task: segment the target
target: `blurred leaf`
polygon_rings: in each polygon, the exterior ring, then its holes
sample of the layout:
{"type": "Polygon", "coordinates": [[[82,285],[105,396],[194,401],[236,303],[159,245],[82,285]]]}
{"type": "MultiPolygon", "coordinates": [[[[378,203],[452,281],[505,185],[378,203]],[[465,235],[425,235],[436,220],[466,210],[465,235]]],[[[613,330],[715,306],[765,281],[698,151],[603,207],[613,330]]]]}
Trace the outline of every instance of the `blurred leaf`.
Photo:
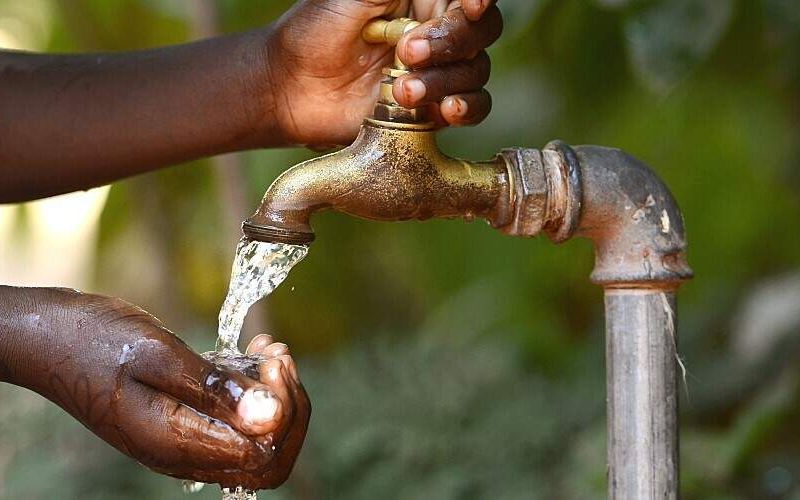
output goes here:
{"type": "Polygon", "coordinates": [[[503,0],[497,4],[503,14],[505,26],[505,38],[518,36],[521,32],[527,31],[535,20],[537,15],[547,4],[547,0],[503,0]]]}
{"type": "MultiPolygon", "coordinates": [[[[598,462],[584,462],[590,470],[574,471],[565,466],[566,451],[575,443],[569,436],[590,422],[601,423],[603,398],[601,377],[590,376],[568,381],[549,380],[526,371],[514,346],[498,341],[498,337],[487,335],[491,316],[472,319],[468,316],[451,323],[442,320],[467,310],[481,294],[476,290],[469,291],[440,311],[421,335],[389,337],[383,335],[338,354],[332,361],[303,366],[307,388],[315,402],[315,417],[297,476],[330,498],[367,499],[389,491],[397,498],[435,498],[439,499],[480,498],[514,499],[557,498],[562,485],[587,472],[602,479],[604,469],[602,453],[598,462]]],[[[597,481],[598,493],[605,490],[604,483],[597,481]]]]}
{"type": "Polygon", "coordinates": [[[667,0],[659,1],[635,11],[626,18],[624,27],[632,62],[637,75],[653,90],[664,91],[683,79],[694,68],[708,57],[724,33],[730,21],[732,10],[732,0],[667,0]]]}

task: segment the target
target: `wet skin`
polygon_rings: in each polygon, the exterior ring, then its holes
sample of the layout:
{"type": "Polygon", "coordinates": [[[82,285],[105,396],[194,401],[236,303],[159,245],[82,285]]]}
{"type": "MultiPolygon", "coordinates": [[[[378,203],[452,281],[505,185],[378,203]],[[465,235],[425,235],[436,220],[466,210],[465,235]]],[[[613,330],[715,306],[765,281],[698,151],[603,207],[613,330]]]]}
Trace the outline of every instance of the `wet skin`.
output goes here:
{"type": "MultiPolygon", "coordinates": [[[[403,106],[428,106],[430,115],[440,126],[476,124],[486,118],[492,104],[484,88],[491,67],[484,49],[499,37],[503,22],[494,0],[301,0],[275,24],[248,32],[178,46],[128,53],[77,55],[52,55],[0,51],[0,203],[19,202],[97,186],[154,169],[228,151],[302,144],[318,146],[350,143],[376,100],[382,67],[393,62],[393,49],[363,42],[360,30],[372,18],[412,15],[424,24],[406,35],[397,47],[400,57],[414,71],[396,81],[394,95],[403,106]]],[[[156,471],[177,477],[258,489],[278,486],[286,479],[302,444],[311,410],[286,347],[261,338],[252,349],[274,357],[259,367],[260,382],[216,368],[198,356],[149,314],[123,301],[61,289],[27,289],[0,287],[0,380],[27,387],[53,400],[108,443],[156,471]],[[267,390],[280,401],[275,418],[256,422],[247,419],[247,409],[257,389],[267,390]]]]}
{"type": "Polygon", "coordinates": [[[260,382],[213,365],[196,354],[151,315],[121,300],[60,289],[0,287],[0,380],[31,389],[57,404],[105,441],[153,470],[176,477],[229,486],[241,485],[253,489],[275,488],[286,480],[302,445],[310,416],[310,405],[286,346],[261,335],[254,340],[248,352],[262,354],[267,360],[259,366],[260,382]],[[251,419],[252,395],[259,391],[260,400],[273,398],[274,415],[251,419]]]}

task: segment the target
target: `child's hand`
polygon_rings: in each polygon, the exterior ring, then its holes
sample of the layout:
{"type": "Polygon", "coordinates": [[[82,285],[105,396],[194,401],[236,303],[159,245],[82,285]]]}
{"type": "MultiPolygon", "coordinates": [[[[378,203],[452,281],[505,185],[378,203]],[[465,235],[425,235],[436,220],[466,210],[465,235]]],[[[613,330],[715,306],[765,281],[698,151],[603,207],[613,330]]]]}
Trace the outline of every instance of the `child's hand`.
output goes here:
{"type": "Polygon", "coordinates": [[[260,382],[217,367],[200,357],[151,315],[121,300],[58,289],[21,289],[0,287],[7,308],[0,310],[0,330],[4,338],[0,351],[0,379],[30,388],[58,404],[106,442],[150,468],[175,477],[228,486],[241,485],[251,489],[275,488],[287,478],[304,440],[311,407],[285,344],[272,344],[268,336],[259,336],[248,349],[269,359],[260,365],[260,382]]]}
{"type": "Polygon", "coordinates": [[[408,107],[428,106],[433,119],[441,125],[469,125],[482,121],[491,109],[491,97],[483,88],[490,76],[490,60],[484,49],[498,38],[502,30],[502,17],[493,0],[362,0],[302,0],[276,24],[267,44],[267,58],[278,119],[288,140],[300,144],[346,144],[354,137],[364,117],[370,115],[377,97],[378,83],[383,77],[381,70],[393,61],[394,48],[364,42],[360,33],[369,20],[379,17],[413,16],[425,24],[406,34],[397,47],[401,60],[415,71],[398,79],[394,87],[394,96],[401,105],[408,107]]]}

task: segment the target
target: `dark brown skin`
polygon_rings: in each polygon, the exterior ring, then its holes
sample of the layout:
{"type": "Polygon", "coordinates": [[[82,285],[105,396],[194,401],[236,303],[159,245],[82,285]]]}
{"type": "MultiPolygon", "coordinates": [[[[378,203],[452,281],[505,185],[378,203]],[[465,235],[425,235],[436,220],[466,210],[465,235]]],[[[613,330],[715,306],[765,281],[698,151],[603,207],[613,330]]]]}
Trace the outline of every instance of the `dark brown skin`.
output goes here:
{"type": "MultiPolygon", "coordinates": [[[[396,81],[394,95],[406,107],[425,106],[440,126],[476,124],[486,118],[492,104],[484,88],[491,67],[485,50],[502,32],[502,18],[493,0],[301,0],[274,25],[249,32],[183,45],[130,53],[79,55],[49,55],[0,51],[0,203],[19,202],[106,184],[118,179],[210,155],[260,147],[349,144],[376,101],[382,67],[392,64],[394,48],[364,43],[360,30],[373,18],[411,15],[425,24],[407,34],[397,47],[401,59],[414,70],[396,81]]],[[[197,355],[149,314],[120,300],[59,289],[25,289],[0,286],[0,380],[32,389],[56,403],[113,446],[154,470],[176,477],[255,489],[278,487],[287,477],[303,443],[311,407],[286,346],[260,336],[248,349],[271,358],[260,366],[260,381],[218,369],[197,355]],[[278,412],[268,421],[245,422],[243,391],[265,390],[280,401],[278,412]]]]}
{"type": "Polygon", "coordinates": [[[372,18],[412,13],[426,23],[406,35],[397,48],[402,59],[417,70],[397,80],[394,91],[396,99],[404,106],[428,106],[441,125],[467,125],[483,121],[491,107],[490,95],[481,89],[489,78],[489,61],[484,51],[500,34],[503,22],[493,0],[454,2],[439,0],[301,0],[274,25],[253,31],[189,44],[131,53],[79,55],[44,55],[0,50],[0,203],[17,202],[103,185],[122,178],[209,155],[259,147],[347,144],[354,138],[364,117],[369,115],[376,100],[382,67],[391,64],[393,48],[363,42],[360,30],[372,18]],[[430,50],[418,47],[428,41],[430,50]]]}
{"type": "Polygon", "coordinates": [[[26,387],[55,402],[109,444],[152,469],[176,477],[229,486],[241,485],[253,489],[274,488],[284,482],[302,445],[310,415],[310,405],[286,346],[261,335],[252,342],[249,353],[260,353],[269,359],[260,365],[261,381],[218,368],[197,355],[153,316],[121,300],[64,289],[19,288],[0,286],[0,380],[26,387]],[[281,402],[274,418],[250,423],[242,419],[242,393],[262,389],[281,402]]]}

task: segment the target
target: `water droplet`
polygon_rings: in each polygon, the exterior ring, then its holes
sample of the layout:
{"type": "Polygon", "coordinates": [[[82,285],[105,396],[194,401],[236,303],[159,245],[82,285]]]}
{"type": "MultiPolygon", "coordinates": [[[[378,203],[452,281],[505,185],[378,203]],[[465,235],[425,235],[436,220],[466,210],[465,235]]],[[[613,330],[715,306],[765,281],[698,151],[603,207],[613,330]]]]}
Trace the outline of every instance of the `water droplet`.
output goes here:
{"type": "Polygon", "coordinates": [[[228,488],[222,489],[222,500],[257,500],[257,496],[255,492],[245,490],[241,487],[238,487],[232,490],[228,488]]]}
{"type": "Polygon", "coordinates": [[[184,493],[190,494],[193,493],[197,493],[201,491],[205,485],[205,483],[188,480],[182,481],[182,486],[184,493]]]}

